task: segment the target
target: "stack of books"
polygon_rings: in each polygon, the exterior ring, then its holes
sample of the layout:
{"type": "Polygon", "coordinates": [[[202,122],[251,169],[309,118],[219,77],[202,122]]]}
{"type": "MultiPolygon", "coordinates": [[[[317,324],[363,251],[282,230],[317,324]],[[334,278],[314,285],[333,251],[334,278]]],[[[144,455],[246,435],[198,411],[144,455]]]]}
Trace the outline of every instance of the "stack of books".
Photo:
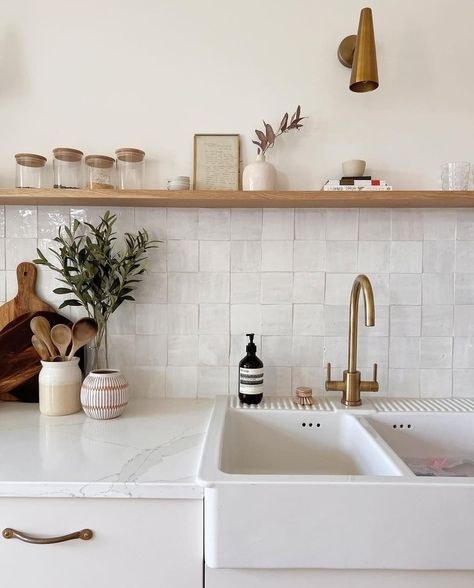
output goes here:
{"type": "Polygon", "coordinates": [[[372,179],[372,176],[360,176],[358,177],[343,177],[337,180],[328,180],[323,187],[323,191],[391,191],[393,186],[387,185],[385,180],[372,179]]]}

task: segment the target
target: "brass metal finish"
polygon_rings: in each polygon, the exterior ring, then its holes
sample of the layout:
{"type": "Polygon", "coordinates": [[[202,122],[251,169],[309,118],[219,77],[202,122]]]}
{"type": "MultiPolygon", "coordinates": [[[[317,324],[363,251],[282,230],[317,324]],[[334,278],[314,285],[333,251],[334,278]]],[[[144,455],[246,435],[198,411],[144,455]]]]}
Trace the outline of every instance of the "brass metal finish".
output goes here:
{"type": "Polygon", "coordinates": [[[370,281],[367,276],[361,274],[355,278],[351,291],[349,321],[348,365],[348,369],[343,372],[343,380],[334,382],[331,378],[331,364],[328,362],[327,369],[326,391],[338,391],[343,392],[341,402],[346,406],[357,406],[361,405],[360,391],[377,392],[379,388],[377,380],[377,364],[374,364],[373,375],[373,380],[369,381],[361,380],[361,375],[357,368],[357,348],[358,326],[358,314],[360,293],[362,289],[364,295],[365,317],[365,326],[370,327],[375,325],[375,306],[373,292],[370,281]]]}
{"type": "Polygon", "coordinates": [[[73,533],[61,536],[47,538],[35,537],[12,528],[6,528],[1,532],[4,539],[11,539],[15,538],[27,543],[40,545],[60,543],[72,540],[79,539],[87,541],[93,538],[93,531],[87,528],[73,533]]]}
{"type": "Polygon", "coordinates": [[[348,68],[352,68],[357,37],[357,35],[351,35],[344,38],[341,42],[338,48],[338,58],[341,64],[348,68]]]}
{"type": "Polygon", "coordinates": [[[372,91],[378,88],[379,84],[376,54],[375,38],[373,25],[372,12],[370,8],[363,8],[361,12],[357,36],[353,35],[346,37],[339,46],[338,53],[338,57],[340,62],[347,67],[352,67],[349,90],[360,93],[372,91]]]}

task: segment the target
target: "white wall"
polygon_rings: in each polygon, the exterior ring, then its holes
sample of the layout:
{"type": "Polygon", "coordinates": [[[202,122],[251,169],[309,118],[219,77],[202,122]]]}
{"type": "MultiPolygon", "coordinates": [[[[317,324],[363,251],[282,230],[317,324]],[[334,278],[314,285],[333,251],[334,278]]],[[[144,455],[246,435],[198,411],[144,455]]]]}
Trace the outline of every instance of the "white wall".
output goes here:
{"type": "Polygon", "coordinates": [[[193,132],[241,132],[244,163],[254,157],[250,136],[263,117],[276,124],[285,110],[294,109],[299,102],[310,117],[299,136],[283,136],[271,158],[281,172],[280,186],[295,189],[318,189],[326,178],[339,175],[341,159],[366,158],[372,173],[385,177],[399,188],[437,188],[440,162],[459,159],[474,160],[473,72],[471,39],[474,16],[473,0],[371,0],[375,22],[381,87],[376,92],[358,95],[348,91],[349,71],[336,60],[337,43],[346,35],[356,31],[361,2],[353,0],[326,1],[318,0],[240,0],[236,2],[204,0],[86,0],[74,3],[61,0],[27,0],[3,3],[0,27],[0,186],[14,185],[14,153],[27,150],[49,155],[53,147],[61,145],[78,147],[87,152],[112,153],[117,146],[141,146],[150,158],[148,187],[161,187],[170,175],[191,173],[193,132]]]}

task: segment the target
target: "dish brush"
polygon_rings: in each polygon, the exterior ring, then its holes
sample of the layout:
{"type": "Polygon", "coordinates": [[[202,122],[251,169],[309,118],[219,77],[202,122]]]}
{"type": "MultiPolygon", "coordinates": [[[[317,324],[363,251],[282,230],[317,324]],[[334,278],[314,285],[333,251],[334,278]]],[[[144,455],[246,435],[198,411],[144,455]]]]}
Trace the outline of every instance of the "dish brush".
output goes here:
{"type": "Polygon", "coordinates": [[[296,388],[296,398],[293,400],[296,404],[304,406],[309,406],[314,404],[314,400],[312,396],[312,388],[303,386],[296,388]]]}

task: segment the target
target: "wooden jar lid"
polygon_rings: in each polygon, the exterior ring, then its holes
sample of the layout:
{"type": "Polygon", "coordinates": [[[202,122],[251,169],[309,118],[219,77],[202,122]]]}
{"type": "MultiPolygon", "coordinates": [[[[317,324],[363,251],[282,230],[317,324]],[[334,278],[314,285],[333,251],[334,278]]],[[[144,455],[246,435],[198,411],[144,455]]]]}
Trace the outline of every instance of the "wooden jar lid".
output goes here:
{"type": "Polygon", "coordinates": [[[70,162],[77,162],[81,160],[84,155],[82,151],[76,149],[70,148],[61,147],[53,149],[54,158],[61,161],[70,162]]]}
{"type": "Polygon", "coordinates": [[[132,163],[138,163],[144,160],[145,154],[143,150],[135,148],[120,148],[115,151],[118,160],[125,162],[132,163]]]}
{"type": "Polygon", "coordinates": [[[112,168],[115,162],[115,159],[111,157],[103,155],[87,155],[84,160],[87,165],[91,167],[104,169],[108,168],[112,168]]]}
{"type": "Polygon", "coordinates": [[[28,153],[19,153],[14,156],[18,165],[30,167],[42,167],[46,164],[47,158],[41,155],[28,153]]]}

